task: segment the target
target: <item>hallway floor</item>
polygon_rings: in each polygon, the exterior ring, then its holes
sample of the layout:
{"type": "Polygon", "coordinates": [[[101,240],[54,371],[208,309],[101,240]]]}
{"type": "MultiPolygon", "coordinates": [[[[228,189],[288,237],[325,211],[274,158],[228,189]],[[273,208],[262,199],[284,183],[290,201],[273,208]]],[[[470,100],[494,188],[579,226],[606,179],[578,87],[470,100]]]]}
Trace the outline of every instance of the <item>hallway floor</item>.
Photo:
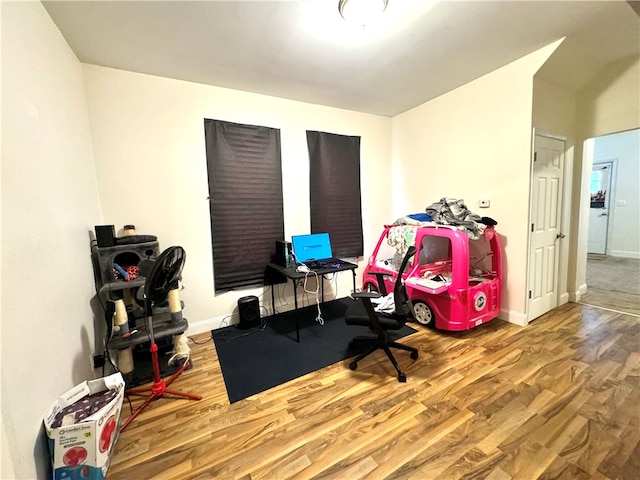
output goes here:
{"type": "Polygon", "coordinates": [[[635,259],[593,254],[589,254],[587,260],[587,293],[581,297],[580,303],[599,307],[640,316],[640,259],[635,259]]]}

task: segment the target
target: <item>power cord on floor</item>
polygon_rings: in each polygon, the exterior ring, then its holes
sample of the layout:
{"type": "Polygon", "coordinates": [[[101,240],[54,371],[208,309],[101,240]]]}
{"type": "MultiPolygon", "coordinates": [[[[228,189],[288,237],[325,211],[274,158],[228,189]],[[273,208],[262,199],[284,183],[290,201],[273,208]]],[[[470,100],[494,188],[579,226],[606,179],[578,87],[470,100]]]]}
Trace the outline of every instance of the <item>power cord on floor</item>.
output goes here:
{"type": "MultiPolygon", "coordinates": [[[[252,329],[242,333],[229,338],[224,338],[221,333],[221,336],[217,339],[226,342],[231,342],[238,338],[248,336],[262,331],[266,328],[267,324],[266,320],[262,319],[260,326],[260,328],[252,328],[252,329]]],[[[224,332],[227,334],[233,330],[229,330],[228,332],[224,332]]],[[[213,337],[213,330],[211,336],[213,337]]]]}
{"type": "Polygon", "coordinates": [[[317,272],[313,271],[314,270],[310,270],[305,272],[305,278],[303,286],[304,293],[316,294],[317,315],[315,319],[320,325],[324,325],[324,319],[322,318],[322,314],[320,306],[320,281],[317,272]],[[315,290],[308,290],[307,287],[308,278],[310,273],[315,274],[316,286],[315,290]]]}
{"type": "Polygon", "coordinates": [[[197,341],[192,337],[188,337],[188,340],[192,342],[197,345],[204,345],[209,343],[209,340],[208,340],[201,342],[197,341]]]}

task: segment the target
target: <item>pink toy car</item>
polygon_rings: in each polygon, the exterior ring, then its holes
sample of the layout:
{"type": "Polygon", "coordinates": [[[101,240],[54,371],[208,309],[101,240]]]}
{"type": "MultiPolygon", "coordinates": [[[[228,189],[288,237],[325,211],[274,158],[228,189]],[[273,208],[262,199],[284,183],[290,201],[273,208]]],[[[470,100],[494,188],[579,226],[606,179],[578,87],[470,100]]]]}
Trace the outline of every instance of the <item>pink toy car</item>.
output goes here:
{"type": "Polygon", "coordinates": [[[405,277],[405,287],[413,305],[416,319],[419,323],[445,330],[458,331],[467,330],[494,319],[500,313],[502,281],[502,259],[499,239],[493,227],[488,227],[480,240],[471,240],[463,230],[450,226],[432,224],[428,226],[408,225],[387,226],[384,230],[364,271],[362,285],[363,290],[375,291],[385,294],[392,292],[399,265],[409,245],[415,245],[418,251],[407,267],[405,277]]]}

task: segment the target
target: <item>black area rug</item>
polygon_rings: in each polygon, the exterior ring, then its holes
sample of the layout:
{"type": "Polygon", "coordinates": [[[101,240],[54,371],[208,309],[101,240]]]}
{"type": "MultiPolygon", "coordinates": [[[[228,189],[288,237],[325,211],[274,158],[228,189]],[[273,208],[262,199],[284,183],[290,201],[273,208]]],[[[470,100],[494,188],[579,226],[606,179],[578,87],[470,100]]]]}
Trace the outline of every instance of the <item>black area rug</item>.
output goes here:
{"type": "MultiPolygon", "coordinates": [[[[319,369],[356,355],[358,352],[349,349],[349,343],[352,338],[359,335],[366,335],[370,332],[364,327],[345,325],[344,314],[352,299],[341,299],[324,303],[321,308],[324,326],[316,322],[317,306],[307,307],[298,310],[300,329],[300,343],[296,342],[296,333],[294,311],[263,318],[263,326],[242,331],[234,326],[212,331],[212,336],[218,355],[230,403],[233,403],[319,369]]],[[[394,338],[400,338],[417,331],[405,325],[401,330],[389,334],[394,338]]]]}

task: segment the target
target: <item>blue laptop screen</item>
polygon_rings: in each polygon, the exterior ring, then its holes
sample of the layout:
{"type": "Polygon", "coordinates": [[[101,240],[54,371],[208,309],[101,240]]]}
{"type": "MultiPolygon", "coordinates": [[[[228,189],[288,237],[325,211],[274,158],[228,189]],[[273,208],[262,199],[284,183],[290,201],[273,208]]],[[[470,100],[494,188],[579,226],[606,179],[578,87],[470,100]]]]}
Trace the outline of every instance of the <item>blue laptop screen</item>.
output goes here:
{"type": "Polygon", "coordinates": [[[314,260],[319,260],[333,257],[328,233],[317,233],[319,234],[300,235],[292,236],[292,243],[295,259],[299,262],[304,262],[314,260]]]}

